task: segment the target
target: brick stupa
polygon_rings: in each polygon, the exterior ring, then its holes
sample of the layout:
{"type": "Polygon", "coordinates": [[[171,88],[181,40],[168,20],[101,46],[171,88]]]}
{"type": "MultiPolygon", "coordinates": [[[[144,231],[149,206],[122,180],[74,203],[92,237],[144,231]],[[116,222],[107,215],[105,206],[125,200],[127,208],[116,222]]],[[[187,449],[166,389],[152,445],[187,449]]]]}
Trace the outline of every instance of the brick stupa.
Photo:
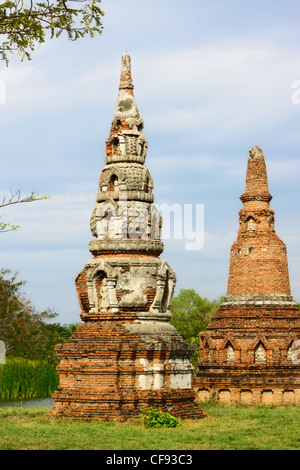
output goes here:
{"type": "Polygon", "coordinates": [[[300,403],[300,367],[295,348],[300,337],[300,319],[298,305],[291,297],[286,246],[275,233],[274,222],[274,213],[269,206],[272,197],[269,193],[266,167],[264,157],[260,148],[254,146],[249,153],[246,181],[246,192],[240,197],[244,208],[240,211],[238,239],[232,244],[227,295],[205,332],[200,334],[199,372],[195,381],[199,400],[213,396],[222,401],[229,403],[243,402],[250,404],[266,403],[283,404],[300,403]]]}
{"type": "Polygon", "coordinates": [[[125,52],[122,59],[119,93],[109,138],[106,143],[106,161],[101,175],[96,205],[91,217],[91,231],[95,239],[90,242],[89,249],[93,256],[76,278],[76,284],[83,322],[67,342],[56,347],[60,362],[57,368],[60,378],[59,388],[53,395],[55,404],[49,416],[79,419],[122,420],[137,416],[144,407],[152,406],[160,410],[184,418],[202,418],[205,414],[195,403],[195,394],[192,384],[192,366],[189,360],[193,353],[193,345],[186,344],[170,322],[170,306],[176,279],[175,273],[167,263],[158,257],[163,251],[163,244],[160,238],[161,218],[154,204],[153,183],[150,173],[144,165],[147,145],[143,132],[143,121],[140,116],[133,93],[130,56],[125,52]]]}

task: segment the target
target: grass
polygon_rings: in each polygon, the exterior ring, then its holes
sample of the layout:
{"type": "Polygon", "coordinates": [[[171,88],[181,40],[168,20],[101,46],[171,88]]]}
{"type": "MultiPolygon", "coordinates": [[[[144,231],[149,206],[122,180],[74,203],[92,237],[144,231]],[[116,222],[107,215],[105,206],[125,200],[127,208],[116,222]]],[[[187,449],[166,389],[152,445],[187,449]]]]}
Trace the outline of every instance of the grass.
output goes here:
{"type": "Polygon", "coordinates": [[[123,423],[115,422],[96,422],[74,421],[67,419],[50,420],[44,417],[49,408],[14,408],[8,407],[0,408],[0,450],[300,450],[300,407],[276,407],[258,406],[254,407],[240,406],[232,407],[224,405],[207,403],[200,406],[209,414],[206,418],[199,420],[182,420],[181,425],[175,428],[145,428],[142,418],[123,423]]]}
{"type": "Polygon", "coordinates": [[[59,379],[58,375],[54,367],[49,364],[45,361],[39,360],[30,360],[22,358],[7,358],[6,363],[4,364],[0,364],[0,400],[4,400],[29,399],[34,398],[47,397],[51,395],[58,385],[59,379]]]}

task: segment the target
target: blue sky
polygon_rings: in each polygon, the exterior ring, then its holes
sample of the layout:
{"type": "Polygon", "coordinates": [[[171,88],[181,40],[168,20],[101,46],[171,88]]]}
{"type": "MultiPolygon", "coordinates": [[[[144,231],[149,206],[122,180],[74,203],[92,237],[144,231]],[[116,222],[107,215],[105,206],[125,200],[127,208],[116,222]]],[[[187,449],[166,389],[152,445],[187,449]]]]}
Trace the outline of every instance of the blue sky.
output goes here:
{"type": "Polygon", "coordinates": [[[58,312],[60,323],[78,322],[80,313],[74,282],[75,276],[90,258],[88,243],[92,239],[89,222],[105,157],[105,141],[108,137],[118,92],[121,57],[125,49],[131,55],[135,97],[145,124],[144,134],[148,142],[147,166],[154,180],[155,203],[159,204],[205,204],[205,240],[202,250],[190,251],[185,249],[186,240],[166,239],[163,256],[177,273],[177,288],[194,288],[201,296],[213,299],[226,293],[230,248],[237,235],[238,213],[242,205],[239,198],[244,191],[248,152],[255,144],[262,148],[266,160],[277,233],[287,245],[292,293],[300,303],[300,228],[299,205],[300,151],[300,104],[292,103],[293,83],[300,78],[300,1],[203,1],[199,0],[173,1],[102,0],[102,7],[105,12],[103,33],[101,37],[73,42],[62,36],[37,48],[30,62],[13,58],[8,68],[0,65],[0,78],[5,84],[7,104],[0,104],[1,164],[0,190],[2,195],[19,188],[24,195],[34,190],[52,197],[48,200],[2,209],[2,219],[21,226],[21,230],[1,235],[1,266],[19,272],[19,278],[27,281],[25,292],[38,310],[50,308],[58,312]]]}

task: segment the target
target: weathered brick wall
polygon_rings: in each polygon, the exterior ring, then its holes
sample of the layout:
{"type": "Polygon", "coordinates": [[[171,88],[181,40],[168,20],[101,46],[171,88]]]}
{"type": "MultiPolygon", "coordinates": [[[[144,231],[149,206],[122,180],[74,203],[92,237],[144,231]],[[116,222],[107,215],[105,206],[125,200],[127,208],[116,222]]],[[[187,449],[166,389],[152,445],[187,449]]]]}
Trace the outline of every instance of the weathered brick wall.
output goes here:
{"type": "Polygon", "coordinates": [[[246,191],[241,197],[243,208],[239,214],[239,228],[237,241],[233,243],[231,251],[227,295],[290,295],[290,288],[286,246],[275,233],[274,220],[274,212],[270,210],[269,203],[272,197],[269,193],[266,167],[264,157],[260,149],[254,147],[250,152],[247,169],[246,182],[246,191]]]}
{"type": "Polygon", "coordinates": [[[194,405],[195,393],[192,387],[178,388],[172,388],[171,380],[176,366],[172,361],[174,354],[174,341],[187,361],[191,352],[174,331],[174,338],[162,342],[158,337],[155,341],[144,343],[139,335],[131,334],[121,321],[115,321],[111,319],[100,322],[88,322],[80,326],[67,343],[57,348],[58,355],[60,359],[58,370],[60,377],[60,386],[53,396],[56,404],[52,414],[57,417],[68,417],[76,419],[125,419],[139,415],[143,407],[154,406],[164,412],[168,411],[177,416],[201,418],[205,415],[201,409],[194,405]]]}
{"type": "Polygon", "coordinates": [[[238,240],[233,244],[231,251],[227,295],[290,295],[290,288],[287,257],[286,248],[282,241],[273,233],[261,235],[253,234],[246,236],[239,236],[238,240]]]}

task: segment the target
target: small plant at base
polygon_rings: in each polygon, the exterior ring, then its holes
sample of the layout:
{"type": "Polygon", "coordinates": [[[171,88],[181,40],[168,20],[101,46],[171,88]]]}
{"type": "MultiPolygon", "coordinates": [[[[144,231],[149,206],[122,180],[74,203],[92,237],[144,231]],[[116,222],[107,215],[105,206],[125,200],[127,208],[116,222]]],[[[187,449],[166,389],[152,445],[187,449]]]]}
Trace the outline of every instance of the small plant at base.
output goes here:
{"type": "Polygon", "coordinates": [[[175,417],[169,413],[164,413],[154,408],[150,407],[144,410],[144,411],[141,415],[144,419],[144,425],[147,427],[161,427],[165,428],[176,427],[181,423],[181,419],[175,417]]]}

